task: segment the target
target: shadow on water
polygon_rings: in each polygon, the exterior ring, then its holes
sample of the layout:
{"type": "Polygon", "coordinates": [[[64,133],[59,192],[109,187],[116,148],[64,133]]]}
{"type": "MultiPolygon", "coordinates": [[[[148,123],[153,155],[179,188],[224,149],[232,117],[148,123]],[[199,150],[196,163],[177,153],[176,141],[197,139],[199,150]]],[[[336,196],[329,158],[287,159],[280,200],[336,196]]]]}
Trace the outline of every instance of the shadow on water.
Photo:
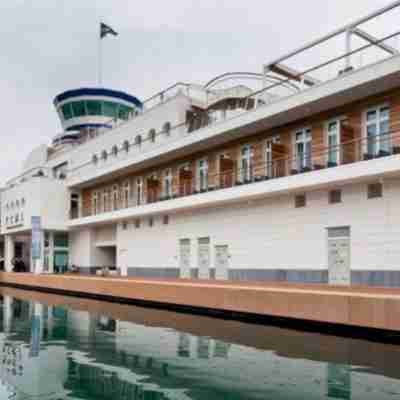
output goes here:
{"type": "Polygon", "coordinates": [[[0,399],[61,399],[166,400],[261,399],[286,400],[339,399],[343,400],[358,399],[384,400],[400,399],[400,346],[238,322],[83,299],[5,288],[0,288],[2,298],[0,340],[1,363],[0,368],[0,399]]]}

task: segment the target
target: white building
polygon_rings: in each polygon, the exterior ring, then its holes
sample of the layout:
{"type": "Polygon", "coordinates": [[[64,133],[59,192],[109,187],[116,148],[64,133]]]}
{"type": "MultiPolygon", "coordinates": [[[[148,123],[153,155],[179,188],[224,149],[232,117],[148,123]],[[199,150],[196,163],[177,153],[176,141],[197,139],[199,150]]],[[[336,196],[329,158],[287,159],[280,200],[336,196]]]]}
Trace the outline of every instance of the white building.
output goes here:
{"type": "Polygon", "coordinates": [[[74,265],[82,273],[92,273],[102,267],[111,267],[128,276],[272,280],[301,282],[360,283],[390,286],[400,286],[400,216],[399,209],[400,183],[400,134],[397,129],[400,113],[400,55],[393,43],[395,24],[389,34],[376,37],[364,31],[364,25],[379,16],[388,19],[400,4],[394,3],[263,67],[263,74],[235,73],[221,75],[205,85],[177,84],[143,102],[127,94],[104,89],[80,89],[66,92],[56,97],[55,104],[63,129],[50,146],[39,146],[26,161],[22,174],[9,181],[1,197],[1,233],[4,238],[5,268],[10,271],[17,255],[35,273],[60,271],[74,265]],[[334,54],[299,72],[283,63],[304,55],[304,51],[341,36],[346,39],[346,53],[334,54]],[[40,217],[40,229],[33,232],[36,257],[31,263],[32,217],[40,217]],[[354,37],[364,41],[361,46],[350,46],[354,37]]]}

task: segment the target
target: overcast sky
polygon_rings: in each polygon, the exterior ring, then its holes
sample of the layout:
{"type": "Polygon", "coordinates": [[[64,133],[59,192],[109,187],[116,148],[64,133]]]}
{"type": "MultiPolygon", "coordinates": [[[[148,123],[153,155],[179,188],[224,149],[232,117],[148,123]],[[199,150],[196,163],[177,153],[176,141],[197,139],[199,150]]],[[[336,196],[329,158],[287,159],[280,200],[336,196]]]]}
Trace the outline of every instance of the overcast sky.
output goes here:
{"type": "Polygon", "coordinates": [[[52,102],[54,97],[62,91],[83,86],[95,86],[97,70],[97,54],[98,22],[101,18],[121,34],[117,38],[109,37],[104,41],[104,86],[129,92],[143,99],[178,81],[202,83],[221,73],[229,71],[260,71],[263,64],[297,47],[303,43],[387,4],[390,0],[281,0],[277,2],[261,0],[149,0],[138,2],[130,0],[0,0],[0,105],[2,125],[1,130],[0,187],[9,178],[18,173],[24,158],[37,145],[50,142],[51,138],[61,130],[52,102]]]}

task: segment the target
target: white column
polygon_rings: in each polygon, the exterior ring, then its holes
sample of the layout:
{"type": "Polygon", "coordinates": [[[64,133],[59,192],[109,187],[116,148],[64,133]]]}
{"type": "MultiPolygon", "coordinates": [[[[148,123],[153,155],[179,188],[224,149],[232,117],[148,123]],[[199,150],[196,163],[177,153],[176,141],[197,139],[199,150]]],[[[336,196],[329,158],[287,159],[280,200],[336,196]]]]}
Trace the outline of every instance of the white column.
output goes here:
{"type": "Polygon", "coordinates": [[[12,263],[11,263],[15,255],[14,240],[14,238],[10,235],[5,235],[5,249],[4,247],[5,253],[5,271],[7,272],[11,272],[13,271],[13,267],[12,263]]]}

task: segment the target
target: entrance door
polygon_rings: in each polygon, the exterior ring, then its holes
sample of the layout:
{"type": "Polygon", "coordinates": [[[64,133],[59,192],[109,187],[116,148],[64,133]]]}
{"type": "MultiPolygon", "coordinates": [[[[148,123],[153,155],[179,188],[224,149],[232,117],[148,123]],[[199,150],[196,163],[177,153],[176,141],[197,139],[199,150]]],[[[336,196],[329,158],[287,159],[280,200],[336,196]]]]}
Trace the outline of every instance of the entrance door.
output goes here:
{"type": "Polygon", "coordinates": [[[206,238],[199,238],[198,241],[198,258],[199,278],[202,279],[209,279],[210,277],[210,238],[208,237],[206,238]]]}
{"type": "Polygon", "coordinates": [[[229,249],[227,245],[222,245],[224,246],[215,246],[215,268],[216,270],[215,275],[216,279],[222,280],[226,280],[228,279],[229,257],[229,249]]]}
{"type": "Polygon", "coordinates": [[[190,278],[190,268],[191,248],[191,244],[190,239],[181,239],[180,242],[180,274],[181,278],[190,278]]]}
{"type": "Polygon", "coordinates": [[[350,249],[350,228],[345,227],[343,228],[332,228],[328,229],[328,257],[329,279],[329,284],[336,285],[350,285],[351,283],[350,249]]]}

